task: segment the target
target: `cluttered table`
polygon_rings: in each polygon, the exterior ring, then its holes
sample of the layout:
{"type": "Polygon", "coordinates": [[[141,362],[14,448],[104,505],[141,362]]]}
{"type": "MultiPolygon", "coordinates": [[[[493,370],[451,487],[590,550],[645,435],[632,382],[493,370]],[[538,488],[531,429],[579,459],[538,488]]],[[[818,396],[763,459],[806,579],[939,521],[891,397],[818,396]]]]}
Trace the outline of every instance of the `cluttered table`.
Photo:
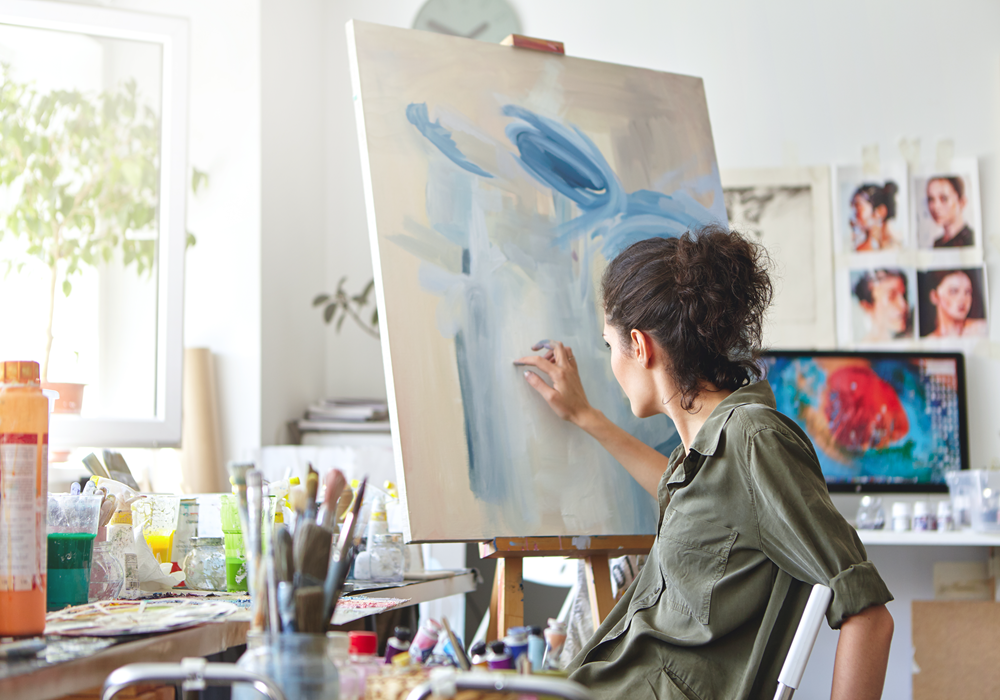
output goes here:
{"type": "MultiPolygon", "coordinates": [[[[0,658],[0,697],[4,700],[48,700],[78,693],[95,693],[110,672],[127,663],[155,661],[178,661],[186,657],[211,655],[245,643],[250,623],[248,596],[232,594],[178,595],[161,594],[162,597],[138,601],[121,601],[81,606],[49,615],[44,649],[18,658],[0,658]]],[[[476,573],[471,570],[425,572],[419,580],[409,580],[393,585],[350,586],[338,603],[334,617],[334,624],[344,624],[362,617],[474,590],[476,573]]]]}

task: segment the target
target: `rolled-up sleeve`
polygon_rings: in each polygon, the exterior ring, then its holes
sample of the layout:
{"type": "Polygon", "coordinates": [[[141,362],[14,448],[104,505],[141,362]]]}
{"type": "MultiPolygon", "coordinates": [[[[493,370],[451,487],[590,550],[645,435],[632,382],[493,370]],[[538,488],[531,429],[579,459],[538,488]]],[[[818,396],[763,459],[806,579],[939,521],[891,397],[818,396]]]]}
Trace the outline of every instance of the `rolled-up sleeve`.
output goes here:
{"type": "Polygon", "coordinates": [[[855,530],[832,504],[818,462],[810,444],[790,430],[768,427],[749,436],[747,457],[762,552],[780,568],[795,578],[811,585],[821,583],[830,587],[834,595],[826,615],[831,628],[839,629],[845,619],[871,606],[888,602],[894,599],[871,561],[855,530]]]}

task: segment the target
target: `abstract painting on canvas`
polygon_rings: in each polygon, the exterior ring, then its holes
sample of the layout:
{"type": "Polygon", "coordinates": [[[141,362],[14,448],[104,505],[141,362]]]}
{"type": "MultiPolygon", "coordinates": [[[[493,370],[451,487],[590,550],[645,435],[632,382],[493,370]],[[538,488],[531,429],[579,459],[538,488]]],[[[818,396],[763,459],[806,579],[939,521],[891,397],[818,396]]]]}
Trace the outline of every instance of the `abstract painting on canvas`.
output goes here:
{"type": "Polygon", "coordinates": [[[540,339],[558,339],[573,347],[590,401],[623,428],[665,453],[680,442],[665,415],[638,421],[613,377],[603,337],[600,276],[608,261],[634,241],[653,236],[673,236],[726,218],[702,79],[352,21],[348,31],[396,461],[408,515],[408,539],[418,541],[486,539],[497,536],[579,536],[653,533],[658,519],[655,501],[588,435],[555,417],[512,363],[540,339]]]}

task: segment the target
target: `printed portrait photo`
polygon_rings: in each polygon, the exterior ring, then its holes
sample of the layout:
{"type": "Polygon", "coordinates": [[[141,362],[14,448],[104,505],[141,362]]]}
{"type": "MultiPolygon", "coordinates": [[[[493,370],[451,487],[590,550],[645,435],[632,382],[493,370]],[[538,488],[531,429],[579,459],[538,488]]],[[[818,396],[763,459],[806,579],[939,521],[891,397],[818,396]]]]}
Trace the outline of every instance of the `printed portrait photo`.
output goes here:
{"type": "Polygon", "coordinates": [[[977,168],[976,160],[971,159],[966,167],[951,173],[938,173],[915,176],[912,181],[912,189],[915,206],[915,218],[918,247],[922,249],[941,249],[970,247],[979,244],[980,223],[977,168]]]}
{"type": "Polygon", "coordinates": [[[920,337],[936,338],[985,337],[988,332],[983,268],[927,270],[918,272],[919,315],[920,337]]]}
{"type": "Polygon", "coordinates": [[[864,253],[901,250],[908,242],[908,207],[905,165],[898,167],[887,168],[877,177],[864,176],[860,167],[841,167],[836,170],[836,183],[835,224],[841,248],[844,252],[864,253]]]}
{"type": "Polygon", "coordinates": [[[898,268],[882,268],[867,270],[851,270],[850,275],[852,335],[855,343],[880,343],[912,338],[914,331],[914,271],[898,268]]]}

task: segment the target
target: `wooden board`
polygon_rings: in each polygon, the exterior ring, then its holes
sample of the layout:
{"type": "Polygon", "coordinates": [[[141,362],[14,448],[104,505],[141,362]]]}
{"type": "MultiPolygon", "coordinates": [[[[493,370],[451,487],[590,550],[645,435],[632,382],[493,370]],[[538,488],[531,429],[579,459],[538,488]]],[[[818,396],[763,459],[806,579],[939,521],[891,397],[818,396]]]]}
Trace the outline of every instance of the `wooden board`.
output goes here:
{"type": "Polygon", "coordinates": [[[995,700],[1000,697],[1000,603],[973,601],[912,601],[912,637],[914,652],[913,700],[940,700],[944,698],[960,698],[964,700],[995,700]]]}

